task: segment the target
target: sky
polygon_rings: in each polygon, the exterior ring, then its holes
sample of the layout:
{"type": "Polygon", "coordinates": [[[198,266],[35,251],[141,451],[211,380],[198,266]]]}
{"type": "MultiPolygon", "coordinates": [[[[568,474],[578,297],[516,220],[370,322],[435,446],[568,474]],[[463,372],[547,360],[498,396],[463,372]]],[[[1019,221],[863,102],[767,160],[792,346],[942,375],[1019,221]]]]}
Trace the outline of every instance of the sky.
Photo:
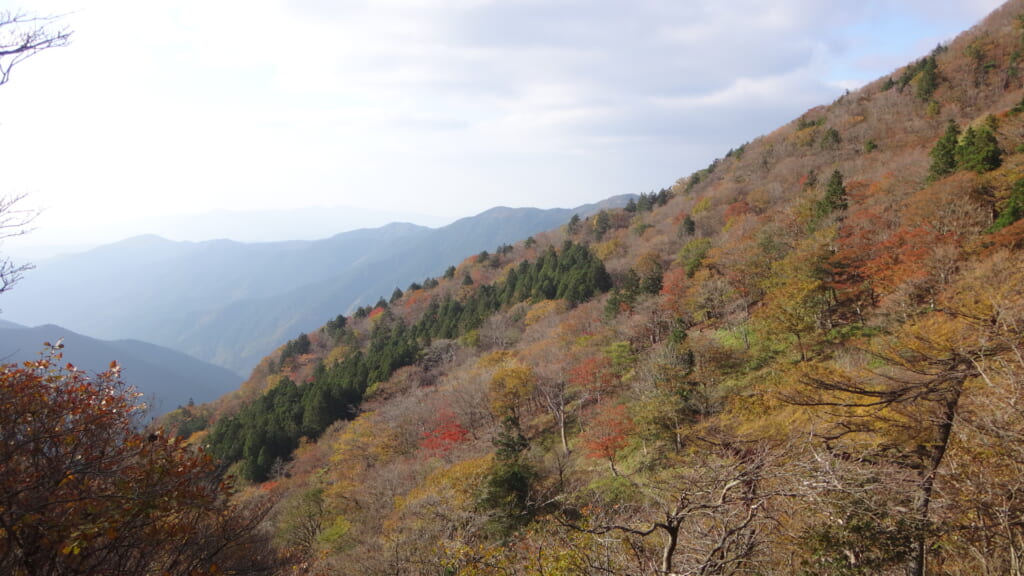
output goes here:
{"type": "Polygon", "coordinates": [[[18,65],[0,92],[0,196],[27,194],[18,206],[42,211],[29,235],[5,241],[0,252],[38,256],[56,250],[107,243],[144,232],[193,241],[225,237],[246,241],[310,239],[399,219],[436,227],[495,206],[573,207],[618,194],[647,192],[668,186],[734,148],[913,60],[981,20],[1000,0],[433,0],[0,0],[0,10],[63,15],[61,23],[73,30],[72,45],[42,53],[18,65]]]}

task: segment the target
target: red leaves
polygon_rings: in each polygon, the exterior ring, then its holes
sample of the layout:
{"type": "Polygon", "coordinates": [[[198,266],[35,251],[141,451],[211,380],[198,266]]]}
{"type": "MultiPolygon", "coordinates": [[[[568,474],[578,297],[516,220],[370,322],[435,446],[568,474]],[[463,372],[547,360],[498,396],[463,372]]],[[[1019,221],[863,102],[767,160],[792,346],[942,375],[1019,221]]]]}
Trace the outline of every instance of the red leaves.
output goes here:
{"type": "Polygon", "coordinates": [[[216,477],[216,464],[208,457],[158,433],[141,432],[137,427],[136,393],[117,379],[117,364],[111,364],[111,370],[94,376],[59,364],[60,355],[52,349],[37,361],[0,367],[0,461],[4,466],[0,479],[0,526],[0,573],[22,573],[29,564],[41,573],[108,573],[111,566],[121,566],[123,573],[148,573],[184,550],[168,548],[170,541],[200,542],[207,518],[221,518],[226,509],[225,493],[211,479],[216,477]]]}
{"type": "Polygon", "coordinates": [[[745,215],[751,212],[751,206],[745,200],[741,200],[732,204],[731,204],[726,208],[723,216],[725,221],[728,222],[737,217],[745,215]]]}
{"type": "Polygon", "coordinates": [[[444,411],[439,416],[439,423],[433,430],[423,433],[420,443],[421,448],[431,452],[438,456],[446,456],[453,448],[469,439],[469,433],[458,421],[452,412],[444,411]]]}
{"type": "Polygon", "coordinates": [[[570,384],[584,391],[587,395],[598,398],[611,389],[615,382],[615,377],[610,359],[603,355],[589,356],[568,370],[568,380],[570,384]]]}
{"type": "Polygon", "coordinates": [[[661,292],[665,307],[677,317],[683,318],[689,313],[690,309],[688,302],[688,291],[692,282],[687,273],[682,267],[673,267],[664,275],[661,292]]]}
{"type": "Polygon", "coordinates": [[[616,404],[602,406],[596,417],[592,420],[590,426],[583,436],[583,443],[587,451],[587,455],[593,458],[601,458],[608,459],[613,465],[617,453],[628,445],[628,437],[636,430],[631,417],[628,413],[625,405],[616,404]]]}

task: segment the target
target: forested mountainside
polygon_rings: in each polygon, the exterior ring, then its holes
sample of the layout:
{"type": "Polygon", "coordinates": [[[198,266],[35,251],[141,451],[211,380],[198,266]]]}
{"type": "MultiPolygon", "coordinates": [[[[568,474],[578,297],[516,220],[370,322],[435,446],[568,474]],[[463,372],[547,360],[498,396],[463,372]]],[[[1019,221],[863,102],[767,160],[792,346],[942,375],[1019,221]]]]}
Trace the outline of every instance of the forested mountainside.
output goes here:
{"type": "Polygon", "coordinates": [[[280,498],[266,525],[289,574],[1024,574],[1024,410],[1024,76],[1024,0],[1012,0],[981,24],[921,59],[745,145],[657,194],[471,258],[432,278],[301,336],[264,359],[241,390],[212,404],[177,410],[164,424],[226,462],[257,491],[280,498]]]}
{"type": "Polygon", "coordinates": [[[495,208],[436,229],[398,222],[378,228],[350,231],[319,241],[244,243],[222,240],[199,242],[174,242],[154,236],[137,237],[86,252],[44,261],[24,279],[22,288],[5,295],[4,315],[24,325],[59,324],[94,337],[109,339],[134,338],[165,346],[246,375],[267,354],[289,338],[321,326],[325,319],[375,301],[381,293],[440,272],[449,264],[490,246],[513,242],[562,223],[575,213],[586,216],[606,207],[622,207],[630,196],[625,195],[571,209],[495,208]],[[80,288],[68,292],[69,284],[80,288]]]}

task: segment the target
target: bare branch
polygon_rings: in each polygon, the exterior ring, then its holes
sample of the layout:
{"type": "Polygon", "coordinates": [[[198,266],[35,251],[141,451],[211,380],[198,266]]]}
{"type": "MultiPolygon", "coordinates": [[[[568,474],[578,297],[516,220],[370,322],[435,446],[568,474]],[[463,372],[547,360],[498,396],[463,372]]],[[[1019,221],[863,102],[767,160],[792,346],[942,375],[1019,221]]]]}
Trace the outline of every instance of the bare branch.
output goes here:
{"type": "Polygon", "coordinates": [[[62,16],[33,16],[20,12],[0,11],[0,86],[9,80],[12,69],[15,65],[40,52],[49,48],[63,47],[69,44],[72,32],[66,26],[54,27],[62,16]]]}
{"type": "MultiPolygon", "coordinates": [[[[20,236],[31,231],[30,225],[39,214],[39,210],[23,210],[15,208],[16,204],[26,196],[24,194],[0,198],[0,240],[20,236]]],[[[16,264],[10,258],[0,255],[0,293],[8,291],[20,280],[25,272],[35,267],[30,264],[16,264]]]]}

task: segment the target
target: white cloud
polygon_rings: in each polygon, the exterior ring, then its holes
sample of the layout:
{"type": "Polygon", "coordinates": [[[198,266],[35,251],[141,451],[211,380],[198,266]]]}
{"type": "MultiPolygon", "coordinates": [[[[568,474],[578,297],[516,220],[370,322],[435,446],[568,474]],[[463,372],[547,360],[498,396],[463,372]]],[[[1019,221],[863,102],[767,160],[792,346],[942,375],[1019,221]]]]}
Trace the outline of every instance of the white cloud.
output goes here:
{"type": "Polygon", "coordinates": [[[2,193],[29,191],[48,207],[55,226],[93,220],[99,225],[169,213],[342,204],[397,208],[459,216],[497,205],[572,205],[668,184],[730,148],[916,56],[929,45],[977,21],[998,0],[962,0],[951,2],[852,0],[284,0],[218,1],[38,0],[27,8],[43,13],[67,12],[76,37],[72,47],[25,62],[10,85],[0,88],[0,153],[6,161],[2,193]]]}

